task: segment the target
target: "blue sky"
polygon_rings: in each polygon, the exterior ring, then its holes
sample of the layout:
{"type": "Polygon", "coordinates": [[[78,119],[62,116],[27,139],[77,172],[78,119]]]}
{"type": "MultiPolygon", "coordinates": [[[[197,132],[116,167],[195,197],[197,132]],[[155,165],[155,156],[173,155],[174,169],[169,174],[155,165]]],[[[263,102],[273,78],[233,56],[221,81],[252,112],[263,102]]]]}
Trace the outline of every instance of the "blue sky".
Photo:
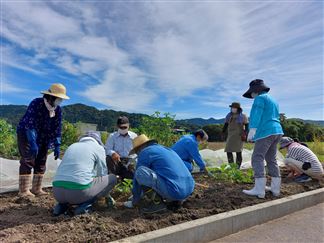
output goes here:
{"type": "Polygon", "coordinates": [[[212,1],[136,1],[125,2],[91,1],[1,1],[1,104],[28,104],[33,98],[38,97],[40,91],[48,89],[51,83],[60,82],[66,86],[71,99],[63,104],[82,103],[94,106],[100,109],[110,109],[151,114],[155,111],[170,112],[178,118],[208,117],[223,118],[229,110],[228,105],[234,101],[240,101],[245,112],[249,113],[252,101],[242,97],[250,81],[256,78],[262,78],[271,89],[270,93],[278,101],[281,111],[289,117],[297,117],[307,119],[323,119],[323,1],[317,1],[212,1]]]}

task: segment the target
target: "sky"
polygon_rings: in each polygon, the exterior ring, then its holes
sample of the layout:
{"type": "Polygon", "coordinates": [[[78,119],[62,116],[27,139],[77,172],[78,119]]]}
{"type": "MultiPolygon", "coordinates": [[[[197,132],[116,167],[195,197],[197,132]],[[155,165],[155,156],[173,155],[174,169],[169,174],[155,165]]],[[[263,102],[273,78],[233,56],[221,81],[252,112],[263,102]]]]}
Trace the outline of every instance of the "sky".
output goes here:
{"type": "Polygon", "coordinates": [[[229,106],[233,101],[241,102],[245,114],[249,114],[253,100],[242,97],[252,79],[260,78],[271,88],[270,93],[279,103],[280,111],[288,117],[323,120],[324,89],[323,84],[323,17],[324,5],[322,1],[148,1],[27,1],[1,0],[1,104],[28,104],[33,99],[40,96],[40,91],[47,90],[52,83],[63,83],[67,88],[67,94],[72,98],[63,104],[81,103],[103,109],[111,109],[132,112],[151,114],[155,111],[175,113],[177,119],[200,117],[205,118],[223,118],[229,111],[229,106]]]}

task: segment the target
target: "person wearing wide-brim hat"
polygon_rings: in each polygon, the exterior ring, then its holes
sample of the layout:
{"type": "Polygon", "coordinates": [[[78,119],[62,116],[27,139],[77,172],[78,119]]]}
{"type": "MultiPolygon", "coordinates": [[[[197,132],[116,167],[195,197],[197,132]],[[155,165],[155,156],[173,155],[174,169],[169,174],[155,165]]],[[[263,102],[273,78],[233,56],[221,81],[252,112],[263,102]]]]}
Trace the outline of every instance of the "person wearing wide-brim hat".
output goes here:
{"type": "Polygon", "coordinates": [[[17,127],[17,131],[18,147],[21,158],[20,160],[19,177],[19,195],[32,197],[35,195],[41,195],[46,194],[42,189],[42,181],[46,168],[46,164],[48,149],[54,149],[55,160],[60,156],[61,133],[62,111],[60,105],[63,100],[70,99],[66,94],[66,89],[64,85],[58,83],[56,84],[52,84],[48,90],[42,91],[43,97],[34,99],[29,105],[26,112],[20,121],[17,127]],[[32,169],[34,173],[31,192],[30,190],[32,169]]]}
{"type": "Polygon", "coordinates": [[[225,152],[227,153],[228,163],[234,163],[233,152],[236,152],[236,164],[240,167],[243,159],[242,158],[243,143],[246,139],[246,134],[248,126],[248,120],[247,115],[243,114],[243,110],[239,102],[233,102],[230,106],[230,111],[227,115],[225,119],[225,123],[223,129],[223,133],[227,133],[225,152]]]}
{"type": "Polygon", "coordinates": [[[290,172],[289,177],[294,177],[295,182],[306,182],[311,180],[311,178],[319,179],[323,178],[324,173],[322,165],[318,158],[309,148],[305,146],[300,143],[296,142],[292,138],[288,137],[282,137],[280,141],[280,149],[287,149],[287,154],[284,162],[286,166],[290,172]]]}
{"type": "Polygon", "coordinates": [[[135,153],[138,155],[138,159],[134,176],[132,192],[133,196],[132,200],[124,203],[125,206],[129,208],[136,206],[140,207],[141,212],[145,214],[163,212],[167,210],[166,200],[170,203],[172,202],[179,203],[186,199],[193,191],[195,182],[191,174],[179,156],[172,149],[159,145],[156,141],[149,139],[146,135],[142,134],[133,140],[133,148],[130,153],[135,153]]]}
{"type": "Polygon", "coordinates": [[[254,99],[254,100],[250,114],[249,131],[247,140],[250,142],[255,142],[254,148],[251,161],[254,173],[255,184],[252,190],[242,190],[245,194],[259,197],[264,199],[265,195],[266,180],[264,165],[264,160],[266,161],[269,175],[271,176],[271,191],[274,196],[279,196],[281,183],[280,171],[276,160],[277,146],[283,134],[283,131],[280,122],[279,107],[277,103],[268,93],[271,89],[265,85],[264,81],[260,79],[255,79],[249,83],[249,88],[243,95],[243,97],[254,99]]]}

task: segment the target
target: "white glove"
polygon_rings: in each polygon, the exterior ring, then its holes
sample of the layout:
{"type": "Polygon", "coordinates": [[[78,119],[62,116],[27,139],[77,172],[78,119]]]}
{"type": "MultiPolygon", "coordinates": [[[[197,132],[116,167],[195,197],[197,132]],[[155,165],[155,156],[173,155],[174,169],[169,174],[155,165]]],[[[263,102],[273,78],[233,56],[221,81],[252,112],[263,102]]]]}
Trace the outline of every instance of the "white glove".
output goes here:
{"type": "Polygon", "coordinates": [[[127,208],[133,208],[133,205],[132,201],[126,201],[125,203],[124,201],[124,206],[127,208]]]}
{"type": "Polygon", "coordinates": [[[256,133],[257,128],[256,130],[256,128],[251,128],[249,131],[247,139],[248,142],[252,142],[254,137],[256,133]]]}

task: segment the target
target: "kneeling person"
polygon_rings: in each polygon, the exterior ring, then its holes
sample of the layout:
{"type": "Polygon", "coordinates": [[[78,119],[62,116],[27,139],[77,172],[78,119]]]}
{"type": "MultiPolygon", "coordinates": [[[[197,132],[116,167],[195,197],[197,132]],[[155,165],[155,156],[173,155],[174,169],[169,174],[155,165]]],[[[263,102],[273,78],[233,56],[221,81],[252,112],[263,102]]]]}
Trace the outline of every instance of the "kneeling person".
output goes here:
{"type": "Polygon", "coordinates": [[[70,204],[71,205],[78,205],[74,212],[75,215],[85,213],[90,211],[93,203],[100,197],[106,196],[108,201],[110,199],[109,193],[116,184],[116,176],[112,174],[108,175],[105,156],[105,150],[101,141],[101,137],[99,132],[88,131],[78,142],[68,147],[58,168],[55,176],[53,180],[53,191],[54,197],[58,202],[54,209],[54,215],[56,216],[66,212],[70,204]]]}
{"type": "Polygon", "coordinates": [[[179,156],[183,161],[183,162],[189,171],[192,172],[193,168],[193,162],[195,162],[199,167],[201,172],[207,172],[206,167],[206,163],[202,158],[199,152],[199,144],[208,141],[208,136],[207,134],[204,130],[200,129],[191,134],[192,135],[185,135],[181,137],[179,141],[178,141],[171,147],[179,156]]]}
{"type": "Polygon", "coordinates": [[[145,135],[141,135],[133,140],[133,151],[138,155],[138,159],[134,176],[132,194],[133,192],[133,199],[123,204],[127,207],[139,206],[142,213],[155,213],[165,211],[167,208],[165,201],[169,203],[179,203],[187,198],[193,192],[195,183],[192,176],[179,156],[174,151],[169,148],[159,145],[156,141],[148,139],[145,135]]]}
{"type": "Polygon", "coordinates": [[[305,182],[311,180],[310,177],[318,179],[323,178],[324,173],[323,168],[321,163],[315,154],[307,147],[299,143],[294,141],[291,137],[283,137],[280,141],[280,149],[287,148],[287,154],[285,160],[284,159],[285,164],[290,171],[290,176],[295,177],[295,182],[305,182]]]}

